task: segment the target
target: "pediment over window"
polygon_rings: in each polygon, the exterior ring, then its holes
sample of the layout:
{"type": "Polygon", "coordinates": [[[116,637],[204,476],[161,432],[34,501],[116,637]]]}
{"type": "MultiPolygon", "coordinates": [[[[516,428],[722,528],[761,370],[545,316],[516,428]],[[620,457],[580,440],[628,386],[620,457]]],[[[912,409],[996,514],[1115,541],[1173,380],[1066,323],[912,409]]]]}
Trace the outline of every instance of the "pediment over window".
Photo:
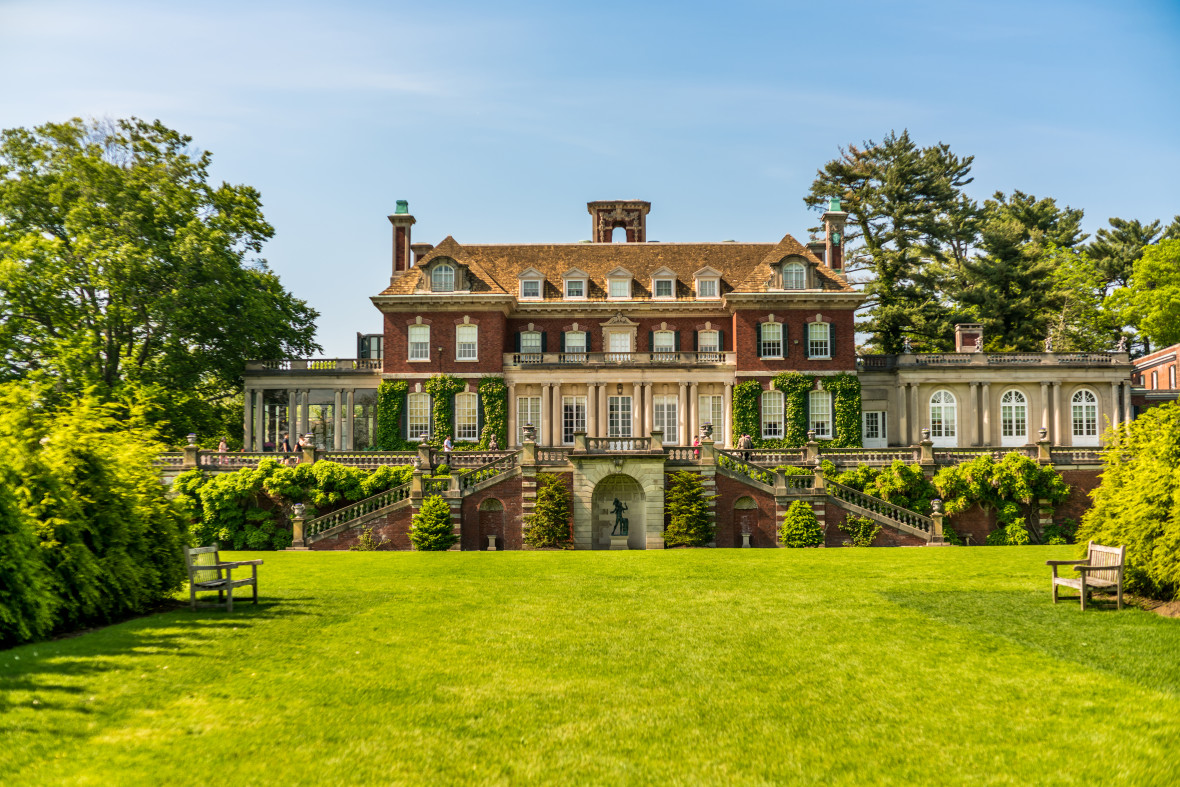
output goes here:
{"type": "Polygon", "coordinates": [[[599,324],[604,327],[637,327],[639,323],[631,320],[625,316],[622,312],[618,312],[607,321],[599,324]]]}
{"type": "Polygon", "coordinates": [[[563,279],[587,279],[589,276],[586,271],[576,268],[572,268],[563,274],[563,279]]]}
{"type": "Polygon", "coordinates": [[[529,267],[520,273],[517,278],[522,280],[525,279],[545,279],[545,274],[533,267],[529,267]]]}
{"type": "Polygon", "coordinates": [[[625,268],[617,267],[606,274],[606,278],[633,278],[633,274],[625,268]]]}
{"type": "Polygon", "coordinates": [[[439,256],[432,259],[421,266],[423,291],[432,293],[463,292],[471,291],[471,277],[466,266],[461,265],[452,258],[444,256],[439,256]]]}

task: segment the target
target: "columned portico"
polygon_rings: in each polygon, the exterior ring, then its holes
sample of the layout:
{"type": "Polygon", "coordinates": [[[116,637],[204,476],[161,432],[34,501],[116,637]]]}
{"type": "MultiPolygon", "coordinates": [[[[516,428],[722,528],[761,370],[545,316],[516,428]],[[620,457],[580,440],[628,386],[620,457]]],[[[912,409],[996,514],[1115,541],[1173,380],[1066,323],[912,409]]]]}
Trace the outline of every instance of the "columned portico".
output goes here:
{"type": "Polygon", "coordinates": [[[517,416],[517,401],[515,393],[516,382],[508,382],[506,386],[508,394],[507,421],[507,442],[508,446],[518,446],[518,431],[516,422],[517,416]]]}
{"type": "Polygon", "coordinates": [[[1052,393],[1054,418],[1053,425],[1052,444],[1057,445],[1063,445],[1062,422],[1062,410],[1061,387],[1060,381],[1052,384],[1053,395],[1052,393]]]}
{"type": "Polygon", "coordinates": [[[979,436],[980,428],[978,410],[979,412],[979,397],[978,382],[973,381],[969,383],[970,389],[970,446],[978,446],[980,442],[979,436]]]}
{"type": "Polygon", "coordinates": [[[733,448],[732,427],[732,401],[733,383],[726,383],[724,387],[724,444],[726,448],[733,448]]]}
{"type": "Polygon", "coordinates": [[[983,438],[982,442],[983,446],[992,446],[992,441],[990,419],[990,384],[986,382],[982,384],[982,400],[981,404],[982,418],[983,438]]]}
{"type": "Polygon", "coordinates": [[[253,422],[253,439],[251,445],[251,450],[262,450],[265,441],[264,420],[264,391],[261,389],[254,389],[253,422]]]}

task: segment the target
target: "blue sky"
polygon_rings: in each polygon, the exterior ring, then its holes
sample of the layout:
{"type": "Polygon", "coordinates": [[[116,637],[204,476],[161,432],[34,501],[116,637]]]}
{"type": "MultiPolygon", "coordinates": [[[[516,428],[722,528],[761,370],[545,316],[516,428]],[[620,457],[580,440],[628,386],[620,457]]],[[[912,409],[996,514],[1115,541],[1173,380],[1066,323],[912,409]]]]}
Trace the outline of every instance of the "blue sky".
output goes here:
{"type": "Polygon", "coordinates": [[[775,241],[787,232],[804,239],[815,218],[801,203],[817,169],[843,146],[908,128],[920,145],[947,142],[958,155],[975,155],[973,196],[1018,189],[1084,209],[1089,233],[1113,217],[1166,219],[1180,212],[1180,2],[1070,2],[616,3],[152,3],[0,2],[0,127],[30,126],[74,116],[157,117],[214,154],[214,176],[259,188],[276,235],[264,254],[290,290],[320,310],[319,339],[327,356],[352,356],[355,331],[380,331],[380,318],[367,299],[388,283],[391,252],[387,216],[397,198],[410,200],[415,241],[506,242],[575,241],[590,237],[589,199],[636,198],[652,201],[648,238],[665,241],[775,241]]]}

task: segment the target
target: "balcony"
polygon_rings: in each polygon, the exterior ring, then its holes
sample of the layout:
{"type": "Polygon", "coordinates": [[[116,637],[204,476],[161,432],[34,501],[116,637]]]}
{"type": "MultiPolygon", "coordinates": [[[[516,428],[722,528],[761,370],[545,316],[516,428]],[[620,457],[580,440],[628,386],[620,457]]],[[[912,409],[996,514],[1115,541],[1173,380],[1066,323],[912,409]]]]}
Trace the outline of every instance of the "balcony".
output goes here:
{"type": "Polygon", "coordinates": [[[382,359],[369,359],[292,359],[247,361],[246,372],[302,372],[333,374],[353,372],[366,373],[381,372],[383,363],[382,359]]]}
{"type": "Polygon", "coordinates": [[[660,352],[625,352],[505,353],[503,363],[505,369],[592,367],[708,367],[735,366],[737,353],[712,351],[664,351],[660,352]]]}
{"type": "Polygon", "coordinates": [[[946,352],[942,353],[918,353],[895,355],[863,355],[858,357],[858,368],[863,371],[887,371],[899,368],[960,367],[969,366],[1011,367],[1016,366],[1109,366],[1131,363],[1126,352],[1062,352],[1058,353],[1012,352],[1000,353],[946,352]]]}

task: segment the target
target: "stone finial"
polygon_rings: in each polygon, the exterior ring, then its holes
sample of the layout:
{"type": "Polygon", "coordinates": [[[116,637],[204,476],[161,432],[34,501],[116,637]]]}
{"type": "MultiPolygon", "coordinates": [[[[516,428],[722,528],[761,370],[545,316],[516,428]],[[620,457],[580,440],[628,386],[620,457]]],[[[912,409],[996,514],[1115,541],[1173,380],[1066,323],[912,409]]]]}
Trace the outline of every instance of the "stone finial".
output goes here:
{"type": "Polygon", "coordinates": [[[530,422],[526,423],[522,428],[523,436],[525,441],[535,442],[536,434],[536,426],[530,422]]]}
{"type": "Polygon", "coordinates": [[[927,426],[920,429],[921,437],[921,441],[926,442],[930,441],[930,430],[927,426]]]}
{"type": "Polygon", "coordinates": [[[195,433],[190,433],[185,436],[189,445],[196,445],[197,436],[195,433]]]}
{"type": "Polygon", "coordinates": [[[942,514],[944,510],[943,505],[943,500],[936,498],[931,500],[932,509],[935,513],[942,514]]]}
{"type": "Polygon", "coordinates": [[[1044,426],[1038,429],[1039,440],[1043,441],[1047,439],[1048,430],[1044,426]]]}

